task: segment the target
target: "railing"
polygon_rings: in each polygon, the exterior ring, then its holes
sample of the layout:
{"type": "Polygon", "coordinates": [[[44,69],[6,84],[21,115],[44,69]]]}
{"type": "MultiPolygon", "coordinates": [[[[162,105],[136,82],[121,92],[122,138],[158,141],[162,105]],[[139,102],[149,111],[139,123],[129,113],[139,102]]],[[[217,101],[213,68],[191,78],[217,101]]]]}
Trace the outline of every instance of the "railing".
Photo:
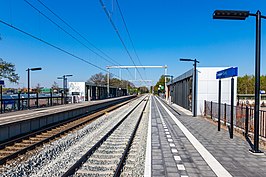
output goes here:
{"type": "Polygon", "coordinates": [[[28,99],[27,96],[26,94],[18,94],[12,97],[10,95],[10,98],[3,98],[2,101],[0,97],[0,101],[1,103],[0,106],[0,113],[2,113],[16,111],[28,109],[30,109],[42,107],[46,107],[56,105],[65,104],[68,102],[67,99],[63,94],[60,95],[56,94],[58,95],[51,94],[53,93],[43,95],[41,94],[35,93],[37,94],[30,94],[30,98],[28,99]],[[30,103],[28,108],[28,101],[29,100],[30,103]]]}
{"type": "MultiPolygon", "coordinates": [[[[234,127],[239,129],[243,131],[246,135],[249,133],[254,133],[254,108],[249,106],[240,105],[238,106],[234,106],[234,111],[233,109],[234,114],[233,119],[233,123],[234,127]]],[[[204,115],[207,116],[216,121],[218,120],[218,103],[213,102],[205,101],[204,111],[204,115]]],[[[231,111],[231,105],[225,104],[221,104],[221,124],[226,125],[230,125],[231,111]]],[[[259,111],[260,119],[259,136],[264,137],[266,138],[266,111],[261,110],[259,111]]]]}

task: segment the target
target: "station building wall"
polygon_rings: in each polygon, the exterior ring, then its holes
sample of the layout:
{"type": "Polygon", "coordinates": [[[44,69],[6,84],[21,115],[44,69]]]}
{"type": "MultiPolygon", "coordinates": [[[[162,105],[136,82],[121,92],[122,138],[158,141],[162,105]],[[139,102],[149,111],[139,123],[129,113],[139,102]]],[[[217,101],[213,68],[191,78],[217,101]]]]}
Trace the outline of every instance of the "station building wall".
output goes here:
{"type": "MultiPolygon", "coordinates": [[[[203,115],[204,107],[204,100],[209,101],[217,102],[218,104],[218,92],[219,80],[216,79],[216,72],[222,70],[229,68],[230,67],[200,67],[196,69],[198,70],[197,88],[197,114],[199,115],[203,115]]],[[[227,79],[222,79],[221,84],[221,101],[222,103],[231,104],[231,78],[225,78],[227,79]]],[[[234,77],[234,103],[236,106],[237,102],[237,77],[234,77]]]]}
{"type": "MultiPolygon", "coordinates": [[[[197,115],[204,115],[204,100],[209,101],[218,102],[218,88],[219,80],[216,79],[216,72],[222,70],[229,68],[230,67],[197,67],[197,82],[196,80],[197,88],[196,92],[197,108],[197,115]]],[[[192,69],[175,78],[172,83],[168,83],[170,89],[171,101],[183,107],[188,110],[192,111],[194,106],[193,103],[195,98],[194,94],[193,69],[192,69]]],[[[221,103],[231,104],[231,78],[222,79],[222,87],[221,94],[222,92],[221,103]]],[[[234,104],[237,105],[237,77],[234,77],[234,104]]]]}

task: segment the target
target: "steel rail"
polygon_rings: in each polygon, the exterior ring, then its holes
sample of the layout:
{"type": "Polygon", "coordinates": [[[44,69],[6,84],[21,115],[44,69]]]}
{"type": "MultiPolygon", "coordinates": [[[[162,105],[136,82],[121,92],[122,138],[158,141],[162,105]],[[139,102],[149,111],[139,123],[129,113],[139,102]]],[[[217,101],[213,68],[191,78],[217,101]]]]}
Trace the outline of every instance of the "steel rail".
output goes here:
{"type": "Polygon", "coordinates": [[[114,127],[110,130],[95,144],[78,160],[61,176],[64,177],[68,177],[74,175],[76,171],[77,170],[81,167],[83,163],[85,163],[88,159],[103,143],[106,139],[112,135],[112,134],[132,113],[146,98],[148,96],[146,96],[123,117],[114,127]]]}
{"type": "Polygon", "coordinates": [[[33,133],[29,134],[6,143],[1,144],[0,147],[2,147],[1,152],[5,151],[5,147],[15,145],[16,143],[20,143],[24,140],[30,140],[30,138],[33,138],[42,133],[49,131],[55,130],[54,134],[52,131],[50,136],[48,137],[27,146],[13,153],[4,157],[0,158],[0,165],[4,164],[5,163],[9,160],[11,160],[15,158],[19,155],[24,154],[28,151],[36,148],[36,147],[48,142],[62,135],[88,123],[103,115],[107,112],[113,111],[114,110],[132,101],[132,99],[127,101],[126,101],[117,105],[110,105],[111,107],[106,108],[98,110],[95,110],[94,112],[84,116],[80,117],[80,116],[73,119],[69,120],[66,122],[62,122],[58,124],[52,126],[33,133]],[[62,130],[58,131],[56,131],[61,126],[66,128],[62,130]],[[73,124],[75,125],[70,125],[73,124]]]}
{"type": "Polygon", "coordinates": [[[128,156],[130,149],[130,148],[132,145],[134,138],[139,127],[139,125],[142,119],[143,115],[144,112],[148,102],[148,100],[146,100],[146,102],[140,116],[139,117],[136,125],[135,126],[135,127],[131,135],[129,140],[128,141],[127,146],[123,154],[117,167],[115,172],[114,177],[116,177],[120,176],[121,173],[123,168],[124,168],[125,162],[128,156]]]}

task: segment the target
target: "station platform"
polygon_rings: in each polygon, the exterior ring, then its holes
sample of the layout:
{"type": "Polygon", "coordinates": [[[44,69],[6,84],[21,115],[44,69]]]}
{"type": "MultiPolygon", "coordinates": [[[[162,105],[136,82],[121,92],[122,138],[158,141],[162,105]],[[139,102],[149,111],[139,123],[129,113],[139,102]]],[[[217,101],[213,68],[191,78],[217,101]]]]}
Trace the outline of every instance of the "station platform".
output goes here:
{"type": "Polygon", "coordinates": [[[152,96],[150,108],[150,123],[148,131],[145,170],[145,176],[152,176],[156,177],[163,176],[170,176],[192,177],[205,176],[212,177],[216,176],[223,177],[228,177],[232,176],[237,177],[259,177],[266,176],[266,157],[264,153],[257,155],[250,153],[250,146],[247,141],[243,138],[236,136],[232,139],[230,139],[228,131],[221,129],[220,133],[217,130],[217,126],[201,117],[192,117],[191,113],[184,110],[177,106],[172,106],[176,111],[173,110],[166,105],[161,100],[156,97],[152,96]]]}
{"type": "Polygon", "coordinates": [[[8,113],[0,114],[0,142],[4,142],[10,139],[17,137],[50,125],[76,117],[84,115],[89,113],[112,105],[117,104],[135,97],[136,96],[123,96],[119,97],[101,100],[78,103],[74,104],[70,104],[60,105],[42,108],[12,112],[8,113]]]}

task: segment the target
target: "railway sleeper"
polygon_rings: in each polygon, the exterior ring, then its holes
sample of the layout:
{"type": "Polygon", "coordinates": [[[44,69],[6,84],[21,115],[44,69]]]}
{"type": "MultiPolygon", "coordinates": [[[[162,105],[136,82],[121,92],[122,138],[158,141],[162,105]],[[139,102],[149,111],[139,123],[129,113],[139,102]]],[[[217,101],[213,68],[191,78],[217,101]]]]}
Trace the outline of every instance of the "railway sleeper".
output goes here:
{"type": "Polygon", "coordinates": [[[34,144],[40,141],[36,140],[28,139],[29,140],[24,140],[21,142],[28,144],[34,144]]]}
{"type": "Polygon", "coordinates": [[[97,171],[83,170],[84,169],[77,171],[75,175],[73,176],[113,176],[113,173],[115,172],[111,171],[97,171]],[[90,175],[87,174],[89,173],[90,175]]]}
{"type": "Polygon", "coordinates": [[[7,151],[11,151],[9,150],[14,151],[12,150],[16,151],[20,150],[24,147],[11,146],[7,146],[7,148],[6,146],[4,150],[7,151]]]}
{"type": "Polygon", "coordinates": [[[31,137],[28,139],[36,142],[42,141],[43,139],[44,138],[35,137],[31,137]]]}
{"type": "Polygon", "coordinates": [[[16,143],[12,146],[17,147],[27,147],[32,144],[30,143],[16,143]]]}
{"type": "Polygon", "coordinates": [[[51,136],[47,134],[48,135],[44,134],[40,134],[42,135],[36,135],[36,138],[43,138],[41,139],[49,138],[51,136]]]}
{"type": "Polygon", "coordinates": [[[16,152],[18,151],[11,150],[7,151],[5,150],[1,150],[0,153],[1,156],[7,156],[16,152]]]}

